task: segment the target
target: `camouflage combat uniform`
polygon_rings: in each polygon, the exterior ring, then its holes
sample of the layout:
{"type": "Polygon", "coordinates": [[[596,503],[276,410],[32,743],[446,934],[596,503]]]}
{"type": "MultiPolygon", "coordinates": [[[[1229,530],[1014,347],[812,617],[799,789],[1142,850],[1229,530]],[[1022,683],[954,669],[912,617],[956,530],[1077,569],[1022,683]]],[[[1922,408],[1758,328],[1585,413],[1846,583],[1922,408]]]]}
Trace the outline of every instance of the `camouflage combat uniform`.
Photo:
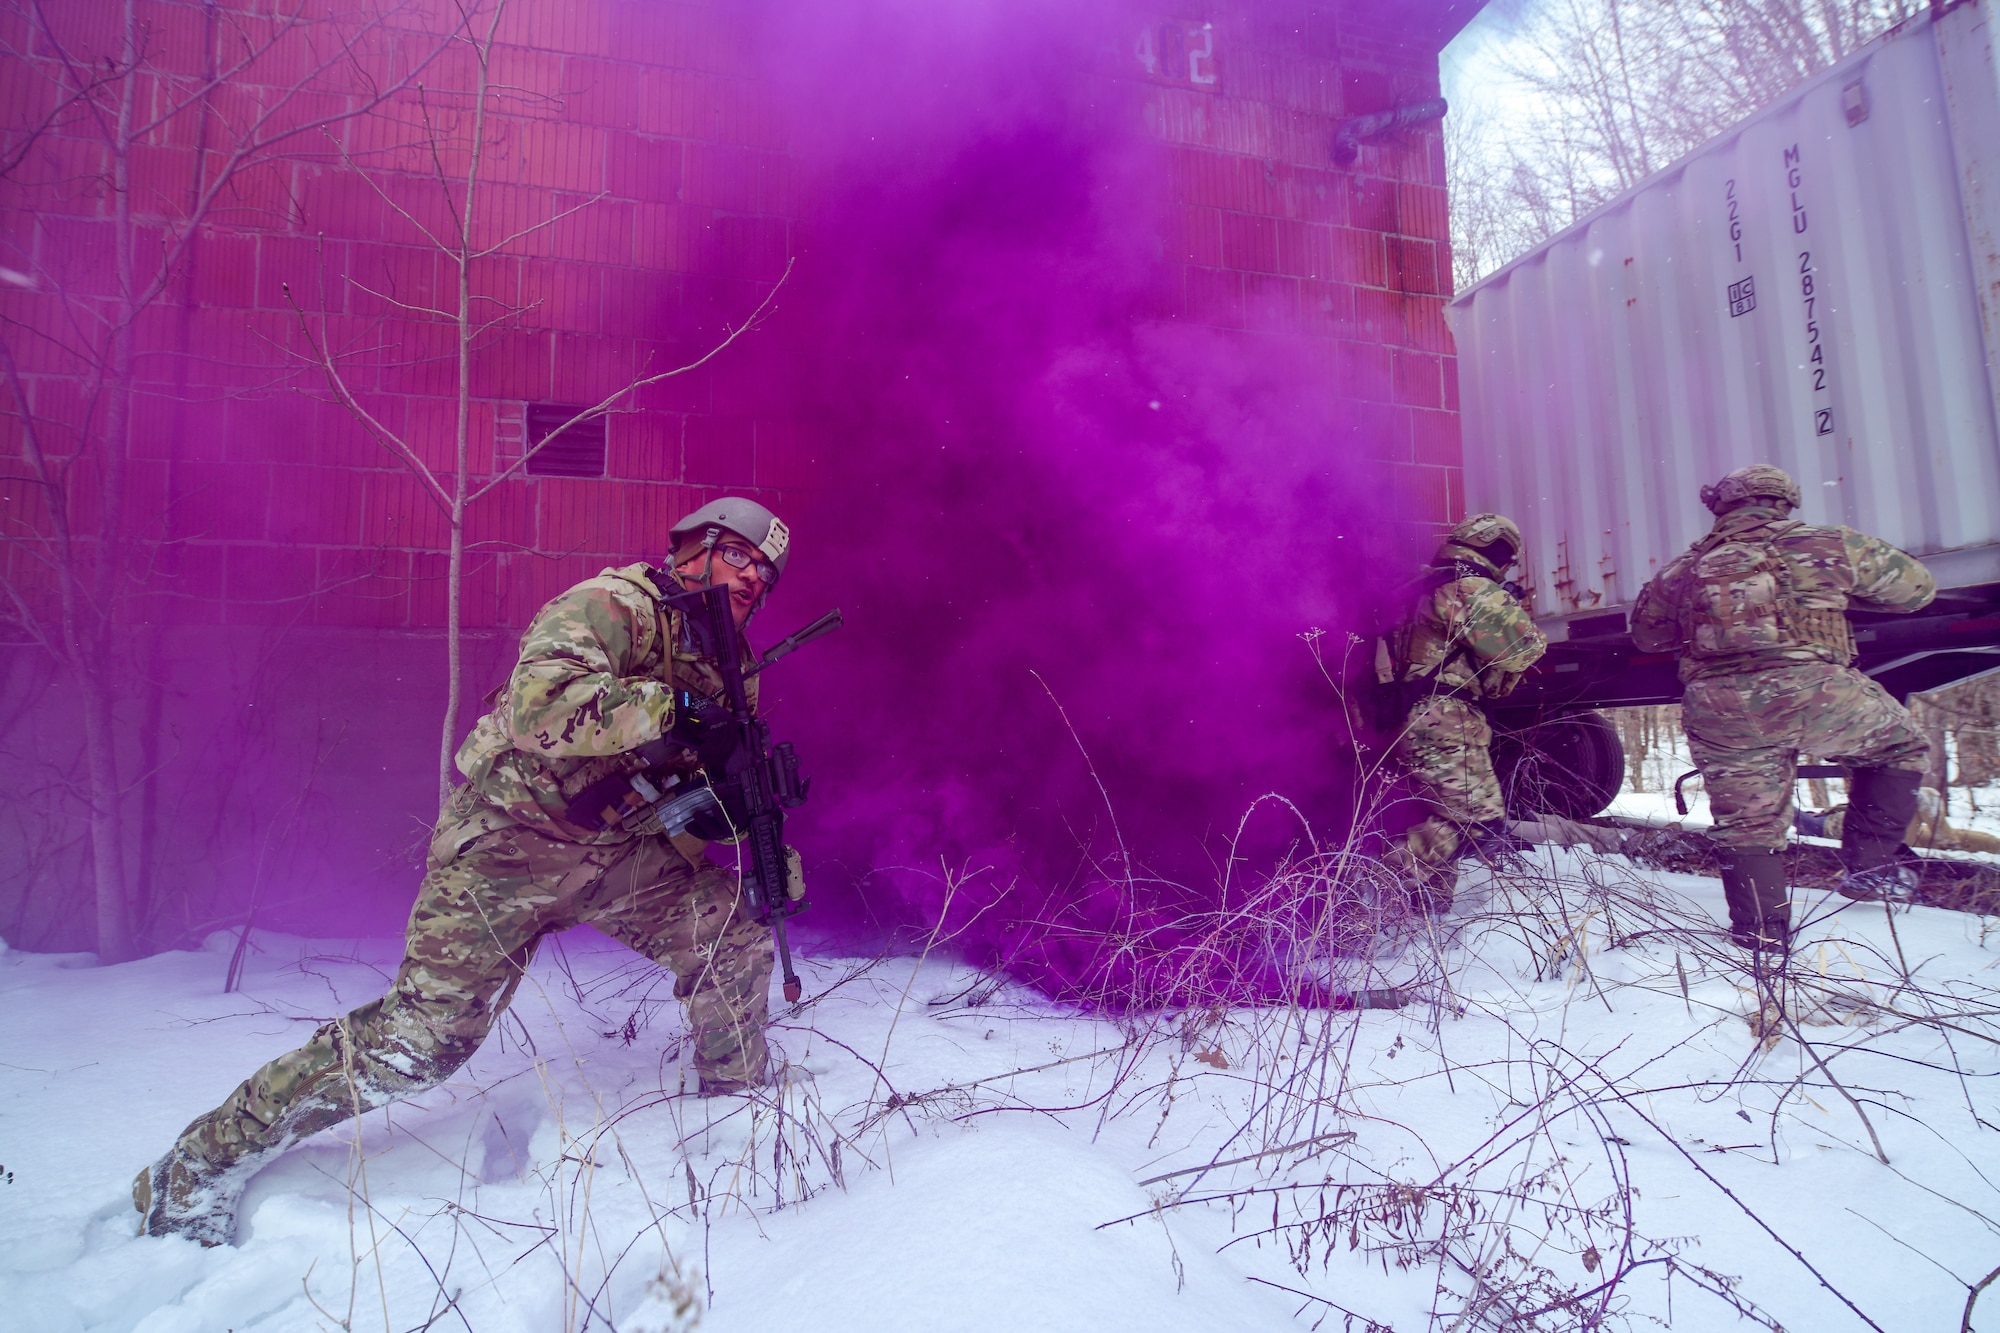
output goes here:
{"type": "Polygon", "coordinates": [[[1430,814],[1408,831],[1390,859],[1416,877],[1418,893],[1448,899],[1455,872],[1453,865],[1466,831],[1504,818],[1503,800],[1490,755],[1492,732],[1478,701],[1508,694],[1546,650],[1546,639],[1515,595],[1501,582],[1501,571],[1475,551],[1447,547],[1441,565],[1430,574],[1411,614],[1389,639],[1395,681],[1417,697],[1410,706],[1392,754],[1432,809],[1430,814]]]}
{"type": "Polygon", "coordinates": [[[1791,521],[1783,505],[1735,508],[1717,520],[1710,536],[1666,566],[1642,591],[1632,616],[1632,634],[1641,651],[1681,650],[1680,676],[1685,683],[1683,722],[1694,760],[1701,770],[1714,821],[1710,837],[1722,846],[1746,849],[1780,849],[1791,824],[1797,757],[1801,750],[1856,769],[1923,769],[1928,745],[1908,713],[1875,681],[1852,668],[1855,640],[1842,613],[1851,600],[1889,611],[1918,611],[1935,596],[1936,582],[1920,562],[1876,538],[1842,527],[1822,527],[1791,521]],[[1730,542],[1739,550],[1766,543],[1777,553],[1793,610],[1790,625],[1769,626],[1770,646],[1739,648],[1714,642],[1724,636],[1700,607],[1703,556],[1730,542]]]}
{"type": "MultiPolygon", "coordinates": [[[[625,752],[662,736],[672,722],[676,690],[720,699],[723,685],[713,665],[687,648],[680,617],[657,601],[673,577],[637,563],[587,579],[543,608],[526,634],[505,695],[462,745],[456,763],[466,778],[442,811],[408,929],[405,957],[387,995],[319,1028],[304,1046],[267,1064],[184,1132],[162,1165],[187,1173],[197,1186],[227,1197],[268,1157],[320,1129],[444,1080],[470,1058],[512,997],[541,938],[586,921],[669,969],[687,1007],[697,1070],[705,1093],[738,1090],[764,1082],[772,940],[746,913],[734,875],[706,859],[699,839],[584,828],[569,821],[566,805],[584,787],[626,764],[625,752]]],[[[139,1193],[167,1183],[141,1175],[139,1193]]]]}

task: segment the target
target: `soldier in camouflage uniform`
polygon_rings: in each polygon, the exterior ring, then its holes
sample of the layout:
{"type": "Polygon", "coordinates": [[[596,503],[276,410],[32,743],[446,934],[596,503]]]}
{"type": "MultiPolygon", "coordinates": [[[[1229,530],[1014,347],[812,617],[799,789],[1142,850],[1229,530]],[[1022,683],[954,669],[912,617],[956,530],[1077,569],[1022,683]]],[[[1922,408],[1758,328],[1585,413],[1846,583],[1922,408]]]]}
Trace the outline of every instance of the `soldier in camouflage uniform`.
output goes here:
{"type": "Polygon", "coordinates": [[[1506,830],[1502,797],[1490,755],[1491,731],[1479,701],[1506,696],[1546,650],[1546,640],[1503,577],[1522,547],[1519,527],[1503,516],[1480,513],[1455,526],[1438,550],[1432,567],[1420,580],[1411,613],[1388,637],[1379,675],[1401,690],[1407,706],[1393,756],[1430,806],[1430,813],[1406,833],[1387,859],[1404,874],[1416,910],[1440,914],[1451,906],[1458,857],[1464,852],[1490,859],[1515,845],[1506,830]]]}
{"type": "Polygon", "coordinates": [[[1920,562],[1880,540],[1845,527],[1809,525],[1789,518],[1802,499],[1796,482],[1775,466],[1759,464],[1734,471],[1700,495],[1717,520],[1711,532],[1666,566],[1642,591],[1632,617],[1633,638],[1641,651],[1680,651],[1684,728],[1709,796],[1734,941],[1753,950],[1783,952],[1790,941],[1790,909],[1781,853],[1791,822],[1797,758],[1801,749],[1850,768],[1850,808],[1842,829],[1843,893],[1853,899],[1908,899],[1916,876],[1899,858],[1902,836],[1914,813],[1928,747],[1908,712],[1874,681],[1852,668],[1856,643],[1843,613],[1851,601],[1887,611],[1915,612],[1934,598],[1936,582],[1920,562]]]}
{"type": "Polygon", "coordinates": [[[523,638],[517,665],[495,708],[476,725],[455,759],[466,780],[448,799],[429,846],[428,867],[409,921],[405,957],[387,995],[319,1028],[304,1046],[267,1064],[183,1132],[171,1151],[134,1181],[145,1232],[226,1243],[244,1184],[267,1160],[315,1132],[444,1080],[469,1059],[511,999],[541,938],[586,921],[672,971],[687,1012],[702,1095],[744,1092],[767,1082],[765,1036],[773,944],[742,903],[736,876],[708,859],[692,832],[669,837],[576,822],[570,801],[595,781],[632,768],[634,748],[666,738],[683,777],[724,759],[733,742],[718,668],[695,651],[681,614],[662,605],[662,594],[719,582],[728,586],[738,631],[769,594],[788,558],[789,533],[781,521],[757,503],[732,497],[701,509],[674,526],[669,570],[638,564],[603,571],[544,606],[523,638]]]}
{"type": "MultiPolygon", "coordinates": [[[[2000,837],[1980,831],[1955,827],[1948,821],[1945,801],[1939,790],[1929,785],[1919,788],[1916,812],[1903,834],[1903,843],[1914,848],[2000,854],[2000,837]]],[[[1802,836],[1825,837],[1838,841],[1843,837],[1848,807],[1843,803],[1824,812],[1799,811],[1794,814],[1793,826],[1802,836]]]]}

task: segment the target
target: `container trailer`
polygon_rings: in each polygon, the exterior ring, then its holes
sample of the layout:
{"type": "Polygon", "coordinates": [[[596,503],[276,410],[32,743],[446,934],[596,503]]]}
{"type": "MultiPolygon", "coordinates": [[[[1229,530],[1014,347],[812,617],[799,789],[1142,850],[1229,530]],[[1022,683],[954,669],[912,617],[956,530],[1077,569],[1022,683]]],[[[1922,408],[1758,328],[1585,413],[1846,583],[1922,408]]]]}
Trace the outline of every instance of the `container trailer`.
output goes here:
{"type": "Polygon", "coordinates": [[[1458,349],[1467,510],[1505,512],[1524,529],[1523,580],[1533,613],[1552,641],[1549,654],[1495,716],[1517,803],[1579,816],[1599,812],[1619,788],[1624,756],[1599,707],[1677,702],[1681,692],[1673,656],[1636,651],[1627,618],[1644,582],[1710,527],[1697,488],[1748,462],[1772,461],[1799,480],[1805,521],[1851,525],[1923,558],[1942,590],[1928,611],[1901,616],[1852,610],[1861,668],[1901,698],[2000,667],[2000,65],[1993,0],[1936,4],[1458,295],[1447,311],[1458,349]]]}

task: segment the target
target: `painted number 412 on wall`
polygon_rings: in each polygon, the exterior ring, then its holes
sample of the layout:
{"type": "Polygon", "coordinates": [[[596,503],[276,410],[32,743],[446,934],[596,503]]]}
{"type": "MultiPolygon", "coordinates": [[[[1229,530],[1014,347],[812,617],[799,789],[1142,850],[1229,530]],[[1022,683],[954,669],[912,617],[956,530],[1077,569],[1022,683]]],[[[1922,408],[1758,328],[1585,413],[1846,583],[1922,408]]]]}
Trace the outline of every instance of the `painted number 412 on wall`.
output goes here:
{"type": "Polygon", "coordinates": [[[1167,20],[1147,27],[1140,32],[1134,47],[1134,54],[1146,78],[1154,82],[1201,91],[1215,92],[1219,87],[1213,26],[1206,22],[1167,20]]]}

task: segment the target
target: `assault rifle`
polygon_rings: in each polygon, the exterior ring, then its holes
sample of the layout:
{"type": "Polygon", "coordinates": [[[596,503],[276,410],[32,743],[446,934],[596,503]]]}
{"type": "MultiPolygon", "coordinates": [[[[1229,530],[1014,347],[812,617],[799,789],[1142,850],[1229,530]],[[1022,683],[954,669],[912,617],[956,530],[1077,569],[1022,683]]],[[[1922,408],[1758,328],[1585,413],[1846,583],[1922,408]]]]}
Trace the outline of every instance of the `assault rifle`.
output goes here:
{"type": "Polygon", "coordinates": [[[700,653],[716,663],[722,676],[734,745],[718,771],[711,765],[706,778],[683,787],[677,776],[659,780],[657,771],[678,747],[664,737],[632,751],[641,768],[593,783],[570,803],[570,818],[586,827],[606,827],[615,823],[650,833],[679,834],[698,822],[722,822],[744,847],[743,896],[755,919],[772,927],[788,1004],[797,1002],[803,991],[791,961],[784,920],[807,906],[788,894],[789,871],[783,834],[784,811],[804,803],[811,781],[800,777],[796,752],[790,742],[771,743],[768,726],[754,715],[748,699],[747,679],[807,643],[842,626],[841,613],[836,609],[771,648],[758,663],[745,665],[726,586],[719,585],[665,596],[663,603],[683,613],[700,653]]]}

